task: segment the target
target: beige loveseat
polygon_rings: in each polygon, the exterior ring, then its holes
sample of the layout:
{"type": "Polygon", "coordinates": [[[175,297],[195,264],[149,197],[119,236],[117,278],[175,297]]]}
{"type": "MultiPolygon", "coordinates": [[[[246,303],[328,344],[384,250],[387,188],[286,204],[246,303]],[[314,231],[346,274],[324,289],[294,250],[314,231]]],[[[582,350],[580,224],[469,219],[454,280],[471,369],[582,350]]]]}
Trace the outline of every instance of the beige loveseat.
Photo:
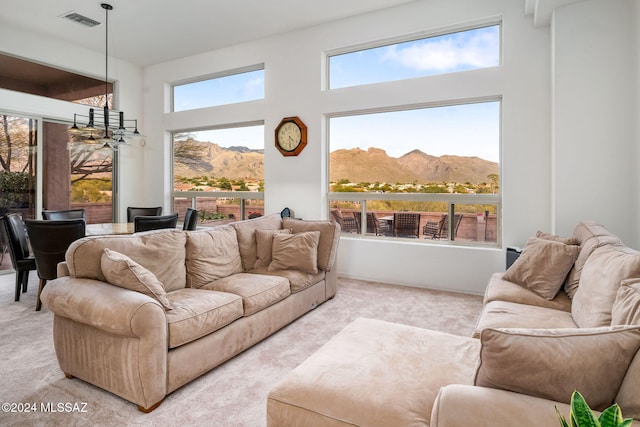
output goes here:
{"type": "Polygon", "coordinates": [[[59,265],[59,278],[48,283],[42,294],[43,304],[54,313],[54,344],[60,367],[67,377],[77,377],[137,404],[141,411],[149,411],[158,406],[166,395],[253,345],[336,294],[336,255],[340,232],[339,225],[328,221],[304,221],[270,215],[264,217],[191,232],[176,230],[160,230],[126,236],[92,236],[76,241],[67,250],[66,263],[59,265]]]}
{"type": "Polygon", "coordinates": [[[620,404],[624,416],[635,418],[634,426],[640,426],[640,320],[640,252],[628,248],[602,225],[592,222],[580,222],[568,239],[540,232],[527,242],[522,254],[507,272],[497,273],[491,278],[485,293],[485,303],[473,337],[464,337],[371,319],[357,319],[289,374],[271,390],[267,403],[268,427],[343,426],[429,426],[433,427],[492,426],[559,426],[555,406],[568,417],[570,395],[575,388],[582,393],[592,408],[602,410],[614,402],[620,404]]]}

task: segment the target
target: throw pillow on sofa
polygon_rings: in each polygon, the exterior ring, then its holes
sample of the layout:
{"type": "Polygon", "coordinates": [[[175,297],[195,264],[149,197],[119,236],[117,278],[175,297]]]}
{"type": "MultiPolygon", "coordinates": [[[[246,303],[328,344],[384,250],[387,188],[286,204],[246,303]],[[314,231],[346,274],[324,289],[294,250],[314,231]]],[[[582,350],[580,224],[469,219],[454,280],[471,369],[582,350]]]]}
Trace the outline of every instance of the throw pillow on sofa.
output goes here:
{"type": "Polygon", "coordinates": [[[318,265],[317,261],[318,255],[318,247],[320,236],[320,231],[310,231],[293,234],[273,234],[272,262],[268,265],[268,271],[293,269],[302,271],[311,274],[318,274],[318,265]]]}
{"type": "Polygon", "coordinates": [[[580,247],[576,245],[568,245],[558,241],[532,237],[527,242],[520,255],[504,274],[503,279],[528,288],[548,300],[553,300],[564,284],[565,279],[578,255],[580,247]]]}
{"type": "Polygon", "coordinates": [[[535,237],[547,240],[555,241],[569,245],[579,245],[579,240],[575,237],[571,236],[567,237],[555,235],[538,230],[536,233],[535,237]]]}
{"type": "Polygon", "coordinates": [[[611,325],[612,315],[612,310],[618,290],[623,280],[640,277],[640,252],[622,245],[607,245],[595,249],[585,264],[580,279],[579,285],[572,302],[571,311],[575,323],[580,327],[595,327],[611,325]]]}
{"type": "Polygon", "coordinates": [[[594,250],[602,246],[609,245],[623,245],[622,241],[616,236],[611,233],[601,224],[591,221],[582,221],[576,225],[573,232],[573,236],[577,238],[580,243],[581,250],[577,259],[568,275],[564,288],[568,296],[572,299],[577,291],[584,266],[587,261],[594,250]]]}
{"type": "Polygon", "coordinates": [[[640,278],[633,278],[635,279],[624,280],[619,288],[618,288],[615,301],[612,310],[612,318],[611,325],[640,325],[640,278]]]}
{"type": "Polygon", "coordinates": [[[257,259],[253,267],[254,269],[267,268],[272,260],[273,236],[280,233],[289,234],[293,232],[289,229],[276,229],[274,230],[255,230],[256,250],[257,259]]]}
{"type": "Polygon", "coordinates": [[[145,294],[158,301],[167,310],[172,310],[172,306],[167,297],[163,284],[158,280],[154,274],[127,256],[115,251],[105,248],[101,260],[101,267],[104,275],[108,282],[116,286],[145,294]]]}
{"type": "Polygon", "coordinates": [[[481,333],[480,361],[476,373],[474,385],[507,390],[561,402],[569,403],[573,390],[580,391],[593,409],[601,411],[612,404],[633,358],[640,347],[640,326],[622,327],[560,329],[484,329],[481,333]]]}
{"type": "Polygon", "coordinates": [[[234,228],[229,225],[224,225],[209,229],[187,233],[186,254],[185,262],[188,274],[188,287],[200,288],[214,281],[243,271],[238,242],[234,228]]]}

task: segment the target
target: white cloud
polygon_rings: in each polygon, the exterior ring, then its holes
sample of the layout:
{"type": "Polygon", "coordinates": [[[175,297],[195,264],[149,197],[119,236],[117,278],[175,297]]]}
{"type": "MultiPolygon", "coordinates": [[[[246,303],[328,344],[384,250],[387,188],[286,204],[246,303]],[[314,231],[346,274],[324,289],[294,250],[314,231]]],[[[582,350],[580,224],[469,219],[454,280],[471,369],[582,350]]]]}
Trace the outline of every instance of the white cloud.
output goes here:
{"type": "Polygon", "coordinates": [[[421,42],[409,43],[406,48],[401,45],[388,46],[381,60],[395,62],[403,67],[421,71],[454,71],[458,69],[473,68],[480,68],[498,65],[499,60],[497,32],[480,31],[466,38],[464,33],[458,33],[421,42]]]}

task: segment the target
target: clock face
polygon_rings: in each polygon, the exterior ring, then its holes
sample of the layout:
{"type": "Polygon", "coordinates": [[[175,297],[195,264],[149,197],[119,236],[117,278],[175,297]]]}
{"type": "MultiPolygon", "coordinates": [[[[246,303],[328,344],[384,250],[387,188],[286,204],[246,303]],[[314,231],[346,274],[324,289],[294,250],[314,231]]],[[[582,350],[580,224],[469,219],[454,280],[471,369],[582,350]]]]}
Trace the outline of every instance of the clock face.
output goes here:
{"type": "Polygon", "coordinates": [[[301,142],[302,138],[302,134],[301,130],[296,123],[292,122],[286,122],[279,128],[277,138],[278,143],[281,148],[286,151],[294,151],[298,146],[301,142]]]}
{"type": "Polygon", "coordinates": [[[305,124],[297,117],[288,117],[281,120],[280,124],[275,128],[275,143],[276,147],[283,156],[296,156],[303,150],[307,143],[307,129],[305,124]]]}

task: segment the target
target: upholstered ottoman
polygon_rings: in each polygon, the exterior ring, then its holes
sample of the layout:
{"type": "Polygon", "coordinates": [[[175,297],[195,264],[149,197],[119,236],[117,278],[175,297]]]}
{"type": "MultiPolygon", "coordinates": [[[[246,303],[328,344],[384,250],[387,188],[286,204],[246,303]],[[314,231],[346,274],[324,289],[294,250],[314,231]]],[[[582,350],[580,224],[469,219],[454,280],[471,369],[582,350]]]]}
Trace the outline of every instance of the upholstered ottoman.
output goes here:
{"type": "Polygon", "coordinates": [[[376,320],[359,318],[354,321],[295,369],[270,391],[267,402],[267,427],[356,426],[428,426],[434,401],[441,386],[454,383],[472,385],[481,342],[476,339],[376,320]]]}

